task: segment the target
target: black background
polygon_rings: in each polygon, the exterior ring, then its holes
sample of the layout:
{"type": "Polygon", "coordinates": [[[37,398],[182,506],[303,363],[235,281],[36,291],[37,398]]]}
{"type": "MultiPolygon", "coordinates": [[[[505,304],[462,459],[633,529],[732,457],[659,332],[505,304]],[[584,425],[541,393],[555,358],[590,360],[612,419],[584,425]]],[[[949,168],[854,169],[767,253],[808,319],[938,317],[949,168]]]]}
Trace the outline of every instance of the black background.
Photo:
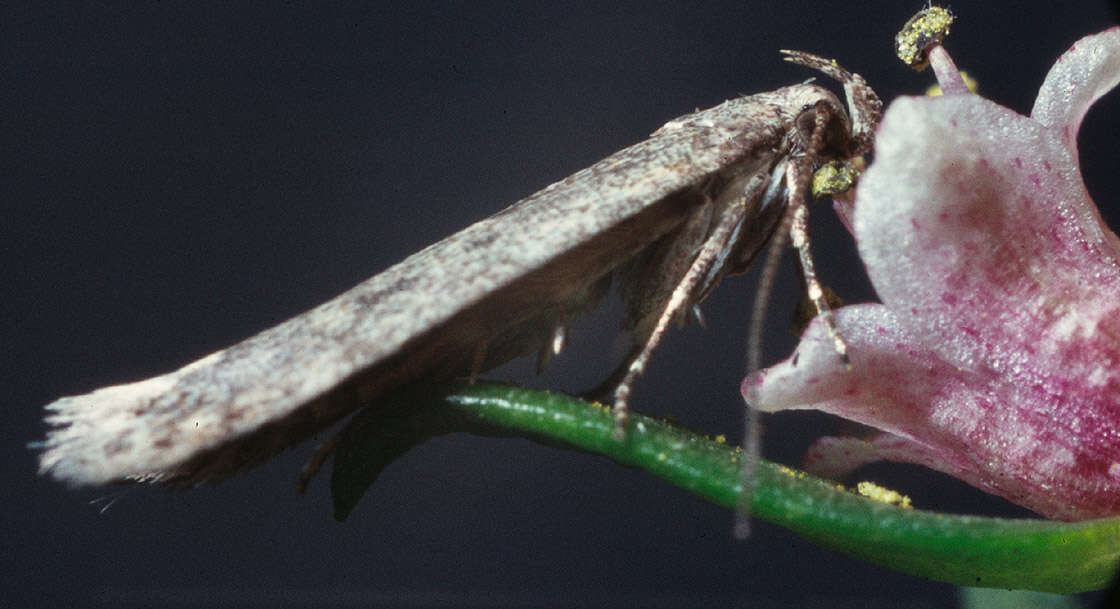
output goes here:
{"type": "MultiPolygon", "coordinates": [[[[137,9],[73,4],[4,9],[2,43],[3,205],[0,328],[3,383],[3,594],[12,606],[553,606],[952,607],[956,588],[903,575],[816,548],[785,530],[762,523],[747,544],[731,540],[731,514],[663,483],[596,458],[514,441],[450,435],[425,445],[393,465],[346,523],[333,522],[324,476],[301,498],[292,489],[313,442],[235,480],[179,494],[157,489],[75,491],[35,475],[36,461],[25,443],[42,438],[41,406],[59,397],[163,373],[290,317],[356,284],[405,256],[639,139],[673,117],[734,97],[808,79],[813,73],[781,61],[777,49],[798,48],[834,58],[867,78],[885,99],[922,91],[933,77],[907,70],[892,57],[891,38],[920,2],[740,2],[420,5],[405,9],[288,3],[200,8],[196,3],[160,3],[137,9]]],[[[752,291],[750,277],[727,280],[704,307],[710,326],[673,332],[637,388],[634,406],[711,433],[739,436],[744,334],[752,291]]],[[[1076,39],[1114,24],[1115,15],[1103,1],[1055,11],[1053,3],[968,3],[952,6],[960,18],[947,45],[959,65],[979,79],[982,94],[1025,114],[1052,62],[1076,39]]],[[[607,312],[580,325],[568,351],[539,379],[525,362],[499,372],[545,387],[581,390],[597,382],[610,366],[614,318],[607,312]]],[[[1114,92],[1089,112],[1080,137],[1086,182],[1115,228],[1120,223],[1115,170],[1120,97],[1114,92]]],[[[1006,515],[1027,513],[939,475],[896,465],[868,469],[867,476],[910,493],[918,507],[1006,515]]],[[[819,206],[812,223],[823,280],[852,302],[873,299],[849,238],[827,207],[819,206]]],[[[805,413],[774,416],[767,423],[767,456],[796,465],[811,439],[834,428],[834,421],[805,413]]],[[[771,362],[789,352],[795,340],[785,328],[796,286],[789,261],[772,309],[771,362]]]]}

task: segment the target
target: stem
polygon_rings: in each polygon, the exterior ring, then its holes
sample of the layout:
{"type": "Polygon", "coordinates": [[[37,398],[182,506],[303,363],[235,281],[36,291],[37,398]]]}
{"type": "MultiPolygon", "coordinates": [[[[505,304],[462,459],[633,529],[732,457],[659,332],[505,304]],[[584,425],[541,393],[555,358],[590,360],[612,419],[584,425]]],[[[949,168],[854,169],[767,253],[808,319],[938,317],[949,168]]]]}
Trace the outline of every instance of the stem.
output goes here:
{"type": "MultiPolygon", "coordinates": [[[[1025,519],[1007,519],[953,515],[901,508],[861,497],[815,477],[766,461],[759,461],[752,503],[753,515],[792,530],[818,544],[904,573],[964,586],[1026,589],[1070,594],[1109,586],[1120,558],[1120,517],[1075,523],[1025,519]]],[[[613,440],[614,423],[608,408],[563,395],[492,384],[470,386],[456,386],[448,393],[406,396],[410,405],[405,412],[418,412],[426,437],[447,431],[469,431],[486,435],[521,435],[553,446],[559,445],[603,455],[623,465],[639,468],[719,505],[735,510],[740,500],[740,449],[635,413],[624,441],[613,440]]],[[[355,438],[345,437],[336,461],[333,483],[337,511],[341,493],[349,493],[350,506],[381,469],[369,462],[384,457],[382,432],[398,439],[400,432],[385,415],[370,414],[378,424],[368,426],[355,438]],[[354,476],[354,468],[375,471],[371,477],[354,476]]]]}

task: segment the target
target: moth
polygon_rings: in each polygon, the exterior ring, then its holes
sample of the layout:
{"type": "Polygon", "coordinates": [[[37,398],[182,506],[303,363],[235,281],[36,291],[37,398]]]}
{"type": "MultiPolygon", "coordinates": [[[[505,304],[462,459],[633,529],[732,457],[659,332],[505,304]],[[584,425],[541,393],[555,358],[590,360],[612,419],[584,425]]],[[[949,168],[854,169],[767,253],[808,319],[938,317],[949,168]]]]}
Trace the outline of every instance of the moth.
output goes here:
{"type": "MultiPolygon", "coordinates": [[[[812,171],[824,161],[853,159],[869,149],[882,104],[864,80],[828,60],[802,52],[783,51],[789,61],[821,71],[843,84],[852,118],[834,93],[808,82],[736,99],[668,122],[649,137],[417,253],[320,306],[168,374],[61,399],[47,406],[48,433],[41,446],[40,472],[75,485],[145,480],[187,486],[224,478],[259,463],[387,393],[408,383],[474,376],[518,356],[538,351],[542,362],[560,350],[568,322],[597,305],[614,281],[626,304],[623,325],[635,344],[619,371],[614,407],[620,430],[624,429],[630,390],[667,328],[703,299],[725,274],[743,272],[768,245],[776,252],[790,232],[797,241],[804,235],[806,200],[812,171]]],[[[813,274],[806,243],[800,245],[802,264],[810,281],[813,274]]]]}

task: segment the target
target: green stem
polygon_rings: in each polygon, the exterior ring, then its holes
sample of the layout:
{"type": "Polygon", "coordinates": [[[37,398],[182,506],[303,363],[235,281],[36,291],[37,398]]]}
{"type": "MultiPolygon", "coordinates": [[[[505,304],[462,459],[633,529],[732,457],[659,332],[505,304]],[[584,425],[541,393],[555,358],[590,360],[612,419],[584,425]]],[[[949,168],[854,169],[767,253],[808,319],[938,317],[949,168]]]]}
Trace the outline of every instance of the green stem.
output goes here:
{"type": "MultiPolygon", "coordinates": [[[[816,543],[889,568],[926,578],[966,586],[1027,589],[1069,594],[1106,587],[1111,581],[1120,558],[1120,517],[1077,523],[951,515],[902,508],[861,497],[815,477],[764,461],[759,465],[752,505],[754,516],[790,529],[816,543]]],[[[409,396],[411,407],[393,410],[418,413],[416,400],[432,404],[420,419],[410,413],[411,442],[403,440],[397,425],[395,446],[406,449],[436,432],[463,430],[490,435],[525,435],[552,445],[560,444],[603,455],[623,465],[639,468],[717,504],[734,509],[741,499],[739,448],[636,414],[624,442],[612,438],[613,421],[608,409],[563,395],[490,384],[480,384],[426,397],[409,396]]],[[[343,441],[332,481],[337,513],[344,516],[386,463],[384,430],[395,426],[384,416],[373,415],[372,424],[355,426],[363,431],[343,441]],[[369,450],[380,450],[381,456],[370,456],[369,450]]]]}

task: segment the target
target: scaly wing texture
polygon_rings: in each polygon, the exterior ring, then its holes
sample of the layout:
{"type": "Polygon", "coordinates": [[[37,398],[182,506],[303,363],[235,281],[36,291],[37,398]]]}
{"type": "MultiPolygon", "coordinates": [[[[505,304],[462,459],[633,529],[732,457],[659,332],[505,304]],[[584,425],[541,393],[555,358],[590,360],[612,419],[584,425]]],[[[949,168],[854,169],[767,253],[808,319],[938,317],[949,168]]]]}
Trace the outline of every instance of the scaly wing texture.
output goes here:
{"type": "Polygon", "coordinates": [[[488,343],[483,369],[533,349],[540,334],[589,305],[612,270],[682,222],[700,199],[695,191],[712,175],[736,163],[752,163],[750,156],[779,145],[792,118],[770,101],[784,94],[779,92],[743,97],[669,123],[648,140],[621,151],[429,247],[311,311],[165,375],[58,400],[48,406],[50,430],[44,444],[40,470],[74,484],[94,484],[131,479],[195,483],[225,476],[260,462],[358,407],[362,402],[418,377],[442,378],[470,373],[473,351],[488,343]]]}

